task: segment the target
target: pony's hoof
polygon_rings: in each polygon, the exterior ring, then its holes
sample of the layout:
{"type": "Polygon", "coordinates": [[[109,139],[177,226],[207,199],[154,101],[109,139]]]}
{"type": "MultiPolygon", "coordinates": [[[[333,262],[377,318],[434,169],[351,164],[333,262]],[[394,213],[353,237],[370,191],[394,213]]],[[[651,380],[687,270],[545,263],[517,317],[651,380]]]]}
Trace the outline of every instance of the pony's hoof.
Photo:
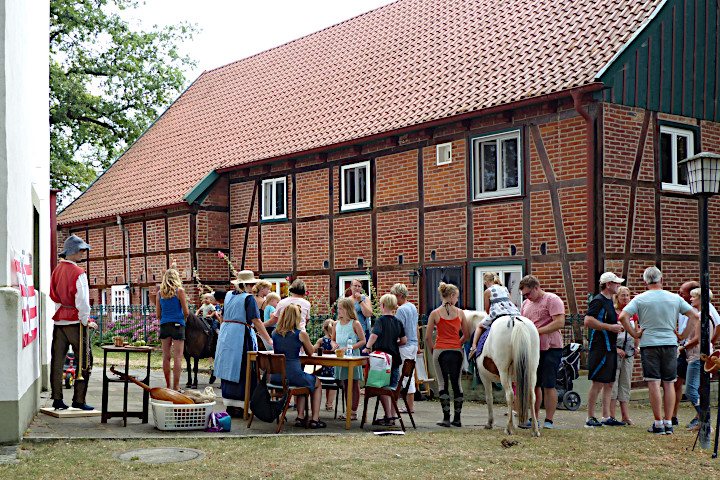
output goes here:
{"type": "Polygon", "coordinates": [[[511,435],[513,434],[512,430],[506,429],[505,430],[505,434],[507,435],[511,435]]]}
{"type": "Polygon", "coordinates": [[[539,429],[538,431],[534,431],[532,432],[532,436],[536,437],[540,437],[540,434],[539,429]]]}
{"type": "Polygon", "coordinates": [[[491,429],[493,428],[492,424],[487,424],[483,427],[486,429],[491,429]]]}

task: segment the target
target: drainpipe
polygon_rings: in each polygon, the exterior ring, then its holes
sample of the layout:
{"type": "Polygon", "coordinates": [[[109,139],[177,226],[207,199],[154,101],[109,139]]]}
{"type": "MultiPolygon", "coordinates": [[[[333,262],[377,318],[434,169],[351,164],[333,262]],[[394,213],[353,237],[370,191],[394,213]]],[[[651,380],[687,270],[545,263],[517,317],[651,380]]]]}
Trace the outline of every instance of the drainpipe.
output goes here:
{"type": "Polygon", "coordinates": [[[571,92],[575,110],[586,120],[586,216],[587,220],[586,227],[586,233],[587,239],[586,243],[587,285],[587,289],[589,293],[594,293],[596,289],[596,262],[595,225],[596,221],[595,210],[595,176],[594,137],[594,121],[586,109],[584,109],[581,104],[583,96],[586,92],[597,90],[597,87],[592,88],[575,90],[571,92]]]}
{"type": "Polygon", "coordinates": [[[129,230],[122,225],[122,219],[120,215],[116,215],[116,220],[120,230],[123,234],[125,240],[124,245],[124,249],[126,254],[127,264],[127,272],[126,283],[129,292],[131,287],[130,266],[130,253],[129,246],[130,248],[129,239],[129,230]]]}

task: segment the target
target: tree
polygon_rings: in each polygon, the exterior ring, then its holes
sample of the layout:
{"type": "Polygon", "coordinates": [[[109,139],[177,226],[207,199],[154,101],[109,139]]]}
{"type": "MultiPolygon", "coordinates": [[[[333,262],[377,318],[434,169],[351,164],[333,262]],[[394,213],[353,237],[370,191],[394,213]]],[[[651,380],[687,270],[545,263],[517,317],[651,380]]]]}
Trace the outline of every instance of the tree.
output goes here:
{"type": "Polygon", "coordinates": [[[185,79],[182,68],[196,64],[188,57],[181,57],[176,50],[176,44],[192,37],[197,27],[186,23],[143,31],[134,31],[118,13],[129,8],[138,8],[135,0],[50,0],[50,99],[49,114],[51,145],[51,187],[61,190],[60,199],[65,200],[83,190],[129,146],[183,90],[185,79]]]}

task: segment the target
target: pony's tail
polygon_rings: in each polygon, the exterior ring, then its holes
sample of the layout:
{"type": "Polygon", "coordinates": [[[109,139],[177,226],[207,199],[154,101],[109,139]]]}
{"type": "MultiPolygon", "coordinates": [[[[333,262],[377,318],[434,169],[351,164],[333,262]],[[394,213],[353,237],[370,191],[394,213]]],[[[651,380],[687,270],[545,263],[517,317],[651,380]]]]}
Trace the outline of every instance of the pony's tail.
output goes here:
{"type": "Polygon", "coordinates": [[[533,355],[531,334],[530,327],[524,320],[518,318],[514,323],[514,327],[511,336],[513,363],[515,371],[516,385],[516,393],[518,417],[518,421],[520,425],[525,424],[528,419],[528,412],[530,408],[534,408],[531,395],[535,386],[535,370],[537,367],[537,362],[532,362],[530,356],[533,355]]]}

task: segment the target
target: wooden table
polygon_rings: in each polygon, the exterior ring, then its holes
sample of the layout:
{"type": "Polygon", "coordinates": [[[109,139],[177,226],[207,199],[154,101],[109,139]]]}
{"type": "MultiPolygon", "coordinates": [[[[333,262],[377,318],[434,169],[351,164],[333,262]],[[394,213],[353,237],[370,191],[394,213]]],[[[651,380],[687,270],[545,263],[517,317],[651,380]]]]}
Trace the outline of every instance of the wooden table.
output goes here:
{"type": "Polygon", "coordinates": [[[149,403],[149,392],[143,389],[143,406],[141,411],[128,412],[128,386],[130,381],[118,378],[111,378],[107,376],[107,356],[108,352],[120,352],[125,353],[125,363],[124,374],[128,376],[130,353],[147,353],[146,378],[137,380],[148,385],[150,380],[150,370],[151,352],[155,349],[150,346],[137,347],[131,346],[117,347],[113,345],[100,346],[104,350],[103,369],[103,377],[102,400],[101,423],[107,423],[108,418],[119,417],[123,417],[123,426],[127,426],[127,417],[136,417],[141,419],[141,423],[148,423],[149,403]],[[123,407],[122,411],[108,411],[108,388],[110,382],[124,382],[123,407]]]}
{"type": "MultiPolygon", "coordinates": [[[[369,357],[363,356],[346,356],[339,358],[335,355],[324,355],[320,356],[316,355],[311,356],[301,355],[300,358],[301,365],[314,365],[326,367],[334,367],[336,366],[348,368],[348,388],[346,394],[347,405],[346,406],[346,429],[350,429],[351,417],[351,412],[353,389],[352,387],[354,366],[364,366],[369,357]]],[[[244,419],[248,418],[248,413],[252,367],[252,363],[256,362],[258,351],[249,351],[246,371],[246,380],[244,406],[244,419]]],[[[259,352],[262,353],[273,353],[271,352],[259,352]]]]}

